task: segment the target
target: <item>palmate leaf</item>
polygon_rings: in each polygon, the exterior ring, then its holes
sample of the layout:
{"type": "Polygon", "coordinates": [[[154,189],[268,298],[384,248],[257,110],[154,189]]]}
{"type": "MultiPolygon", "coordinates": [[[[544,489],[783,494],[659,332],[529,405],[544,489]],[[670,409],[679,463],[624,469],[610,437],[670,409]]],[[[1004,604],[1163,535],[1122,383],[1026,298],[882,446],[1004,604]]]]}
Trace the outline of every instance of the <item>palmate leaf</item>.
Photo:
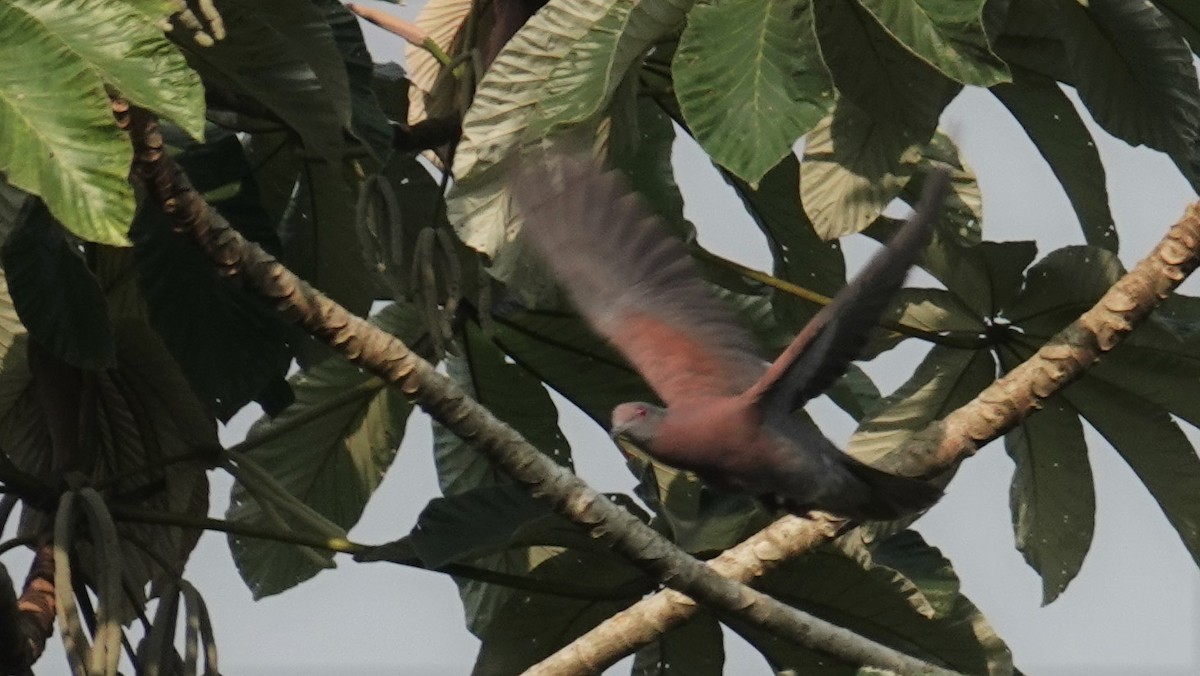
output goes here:
{"type": "MultiPolygon", "coordinates": [[[[1092,475],[1082,428],[1076,411],[1057,398],[1045,402],[1038,414],[1028,418],[1006,435],[1005,445],[1016,466],[1010,493],[1010,505],[1017,548],[1024,554],[1027,562],[1043,579],[1043,604],[1052,603],[1078,573],[1091,543],[1094,530],[1095,500],[1092,475]]],[[[1010,368],[1016,364],[1006,359],[1005,366],[1010,368]]]]}
{"type": "MultiPolygon", "coordinates": [[[[461,356],[447,356],[446,371],[470,395],[519,432],[540,450],[570,467],[570,449],[558,426],[556,409],[538,379],[506,360],[504,354],[488,341],[477,326],[467,324],[457,340],[461,356]]],[[[463,496],[475,490],[508,484],[511,480],[465,441],[434,422],[434,456],[440,486],[447,497],[463,496]]],[[[457,578],[467,626],[472,632],[481,637],[512,618],[504,609],[518,592],[504,587],[473,580],[457,578]]],[[[499,551],[472,562],[493,570],[524,577],[547,555],[543,551],[521,547],[504,547],[499,551]]],[[[528,518],[534,505],[513,502],[521,506],[492,517],[506,520],[514,530],[528,518]]],[[[448,503],[468,510],[479,505],[477,500],[465,499],[448,503]]],[[[434,532],[430,538],[444,546],[448,540],[434,532]]]]}
{"type": "Polygon", "coordinates": [[[357,18],[339,0],[312,0],[313,4],[322,12],[331,29],[334,42],[341,55],[347,79],[347,88],[351,110],[350,128],[380,165],[386,164],[391,153],[392,129],[373,88],[374,65],[364,40],[357,18]]]}
{"type": "MultiPolygon", "coordinates": [[[[251,428],[244,444],[252,449],[247,455],[270,474],[287,491],[328,520],[347,530],[355,524],[395,456],[412,406],[402,393],[344,360],[328,360],[294,376],[291,381],[297,401],[275,418],[263,418],[251,428]]],[[[256,598],[279,593],[317,574],[323,568],[295,546],[253,538],[230,536],[230,548],[240,574],[256,598]]],[[[420,349],[424,332],[417,312],[411,307],[393,304],[371,318],[373,323],[420,349]]],[[[256,499],[240,483],[232,489],[227,517],[230,521],[274,528],[256,499]]]]}
{"type": "Polygon", "coordinates": [[[973,0],[969,2],[950,0],[862,0],[862,5],[877,18],[887,31],[908,49],[949,77],[963,84],[987,87],[1007,80],[1009,74],[1005,63],[991,51],[985,31],[983,14],[986,0],[973,0]]]}
{"type": "Polygon", "coordinates": [[[190,65],[200,73],[208,86],[226,89],[256,101],[300,136],[305,149],[339,163],[346,149],[345,131],[350,127],[352,115],[347,71],[330,27],[322,13],[308,0],[272,0],[265,2],[250,0],[228,0],[219,6],[228,35],[208,48],[196,46],[181,29],[173,32],[190,65]]]}
{"type": "Polygon", "coordinates": [[[462,242],[491,259],[489,274],[517,288],[528,299],[545,301],[549,286],[544,277],[530,276],[529,267],[520,246],[510,246],[520,227],[519,216],[513,215],[504,177],[507,166],[526,137],[528,126],[555,69],[595,22],[600,21],[618,0],[552,0],[523,26],[501,51],[476,89],[475,97],[463,120],[461,139],[455,153],[453,172],[456,181],[447,198],[447,213],[462,242]]]}
{"type": "Polygon", "coordinates": [[[1011,12],[1018,19],[1015,27],[1023,39],[1009,42],[1015,49],[1002,49],[1003,56],[1013,63],[1075,86],[1082,101],[1101,128],[1132,145],[1145,145],[1169,155],[1193,186],[1198,180],[1193,154],[1200,121],[1200,90],[1190,49],[1155,4],[1138,0],[1095,0],[1083,6],[1073,0],[1056,0],[1046,3],[1029,0],[1014,0],[1011,12]]]}
{"type": "Polygon", "coordinates": [[[752,185],[790,152],[797,139],[821,120],[833,106],[832,80],[822,60],[814,25],[814,13],[812,0],[770,0],[752,3],[734,3],[703,0],[690,12],[671,68],[682,115],[699,143],[717,163],[752,185]]]}
{"type": "MultiPolygon", "coordinates": [[[[1006,647],[970,602],[958,592],[958,581],[951,567],[938,550],[925,544],[917,534],[905,531],[867,547],[856,545],[844,553],[829,546],[787,563],[764,576],[758,586],[780,600],[809,609],[829,621],[910,654],[945,664],[962,673],[1011,674],[1011,658],[1006,647]]],[[[762,652],[777,673],[856,674],[860,666],[843,663],[831,657],[734,621],[730,625],[762,652]]]]}
{"type": "Polygon", "coordinates": [[[724,638],[719,621],[711,614],[702,612],[662,634],[657,640],[638,651],[635,656],[630,676],[667,676],[671,674],[685,674],[697,676],[721,676],[724,672],[725,655],[724,648],[724,638]]]}
{"type": "MultiPolygon", "coordinates": [[[[1078,413],[1111,442],[1157,500],[1194,559],[1200,562],[1200,504],[1194,497],[1200,489],[1200,460],[1186,437],[1167,413],[1174,413],[1193,423],[1200,420],[1197,404],[1197,384],[1200,380],[1200,349],[1195,335],[1180,338],[1168,325],[1151,321],[1143,323],[1126,341],[1059,396],[1061,403],[1078,413]]],[[[1014,343],[1020,354],[1032,353],[1034,341],[1059,329],[1093,303],[1123,272],[1119,261],[1109,251],[1088,247],[1069,247],[1049,255],[1030,270],[1025,290],[1008,312],[1025,334],[1024,342],[1014,343]]],[[[1197,322],[1194,299],[1179,297],[1172,303],[1175,323],[1197,322]]],[[[1050,539],[1051,548],[1063,544],[1050,539]]]]}
{"type": "Polygon", "coordinates": [[[695,0],[654,0],[639,2],[620,0],[609,6],[604,16],[590,25],[586,33],[577,40],[551,72],[536,106],[528,128],[524,133],[527,139],[540,138],[557,129],[586,121],[600,114],[614,95],[630,67],[653,45],[676,30],[695,0]]]}
{"type": "Polygon", "coordinates": [[[820,122],[807,136],[800,178],[802,202],[818,232],[827,239],[861,231],[874,221],[908,181],[920,161],[922,149],[933,136],[940,113],[961,87],[904,49],[858,3],[824,2],[815,4],[818,33],[822,54],[833,76],[839,97],[832,114],[820,122]]]}
{"type": "MultiPolygon", "coordinates": [[[[443,107],[447,101],[453,99],[454,79],[444,75],[444,67],[432,53],[423,47],[406,42],[404,49],[405,60],[413,86],[409,91],[408,117],[404,121],[415,123],[444,113],[443,107]]],[[[446,54],[453,54],[452,47],[474,5],[474,0],[428,0],[421,9],[414,22],[446,54]]]]}
{"type": "Polygon", "coordinates": [[[126,179],[132,154],[131,146],[114,122],[102,82],[89,64],[45,24],[8,0],[0,3],[0,170],[12,185],[43,197],[54,216],[83,239],[120,245],[127,243],[125,234],[134,211],[133,192],[126,179]]]}
{"type": "Polygon", "coordinates": [[[17,217],[15,226],[0,251],[11,297],[22,322],[34,339],[64,361],[82,369],[99,370],[115,364],[115,348],[105,297],[96,278],[88,268],[87,263],[41,200],[29,199],[17,217]]]}
{"type": "Polygon", "coordinates": [[[1012,83],[994,86],[991,91],[1010,111],[1027,133],[1060,182],[1077,215],[1087,243],[1114,251],[1118,250],[1118,236],[1109,207],[1104,167],[1093,139],[1074,106],[1055,82],[1050,78],[1015,66],[1012,83]]]}
{"type": "MultiPolygon", "coordinates": [[[[290,342],[299,339],[272,308],[244,289],[228,283],[192,243],[174,233],[168,218],[153,203],[142,208],[131,229],[138,281],[153,323],[196,391],[218,417],[226,420],[250,401],[259,401],[270,415],[291,403],[291,394],[284,379],[292,358],[290,342]]],[[[210,203],[246,237],[277,254],[280,246],[272,221],[261,206],[259,191],[236,135],[220,134],[208,143],[191,147],[175,157],[199,191],[209,194],[210,203]]]]}

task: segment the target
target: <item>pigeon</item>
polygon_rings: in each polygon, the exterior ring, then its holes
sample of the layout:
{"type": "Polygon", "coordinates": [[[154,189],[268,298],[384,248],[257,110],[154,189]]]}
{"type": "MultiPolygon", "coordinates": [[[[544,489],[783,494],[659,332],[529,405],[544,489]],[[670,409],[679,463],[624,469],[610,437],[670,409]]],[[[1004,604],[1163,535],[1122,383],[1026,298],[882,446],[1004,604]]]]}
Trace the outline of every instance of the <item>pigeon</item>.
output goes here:
{"type": "Polygon", "coordinates": [[[618,171],[603,169],[590,154],[544,152],[525,156],[508,178],[514,208],[524,221],[521,236],[536,250],[586,321],[630,362],[666,406],[645,402],[622,403],[612,411],[612,437],[628,439],[660,462],[694,473],[715,490],[752,495],[768,506],[801,515],[817,509],[853,520],[890,520],[928,508],[941,497],[941,490],[924,480],[890,474],[865,464],[839,450],[799,408],[842,376],[860,352],[930,236],[935,218],[949,188],[946,172],[932,172],[914,212],[881,251],[801,331],[773,363],[764,362],[750,334],[701,279],[684,244],[669,231],[618,171]]]}

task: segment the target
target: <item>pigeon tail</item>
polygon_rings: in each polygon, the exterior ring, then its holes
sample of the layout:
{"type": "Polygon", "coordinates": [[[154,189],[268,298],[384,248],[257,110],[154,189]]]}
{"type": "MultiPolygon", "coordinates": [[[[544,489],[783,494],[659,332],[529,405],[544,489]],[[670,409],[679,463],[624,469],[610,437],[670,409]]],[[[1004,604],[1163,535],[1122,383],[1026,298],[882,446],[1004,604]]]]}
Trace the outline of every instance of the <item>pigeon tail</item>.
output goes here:
{"type": "Polygon", "coordinates": [[[868,487],[868,499],[845,510],[840,515],[859,520],[886,521],[895,519],[924,510],[936,502],[942,495],[942,489],[924,480],[891,474],[862,463],[848,455],[842,454],[843,466],[857,479],[868,487]]]}

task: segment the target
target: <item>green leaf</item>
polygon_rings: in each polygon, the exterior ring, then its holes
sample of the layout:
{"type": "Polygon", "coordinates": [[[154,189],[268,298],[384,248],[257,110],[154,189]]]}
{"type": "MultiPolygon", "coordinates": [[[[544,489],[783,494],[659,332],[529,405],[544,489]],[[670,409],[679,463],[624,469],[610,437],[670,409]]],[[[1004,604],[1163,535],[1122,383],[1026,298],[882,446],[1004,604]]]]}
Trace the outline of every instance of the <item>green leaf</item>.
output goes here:
{"type": "MultiPolygon", "coordinates": [[[[1081,424],[1075,411],[1056,396],[1043,403],[1041,410],[1024,420],[1005,436],[1006,449],[1016,465],[1010,496],[1016,544],[1028,563],[1041,576],[1043,584],[1043,604],[1052,603],[1078,573],[1091,544],[1094,527],[1095,499],[1092,476],[1081,424]]],[[[1009,369],[1020,362],[1015,359],[1005,364],[1009,369]]]]}
{"type": "Polygon", "coordinates": [[[86,61],[97,77],[116,88],[122,96],[173,121],[197,140],[204,136],[204,92],[198,75],[188,67],[181,53],[146,16],[128,3],[111,0],[96,2],[89,0],[5,0],[21,11],[41,22],[56,39],[86,61]]]}
{"type": "MultiPolygon", "coordinates": [[[[629,606],[636,599],[584,600],[535,592],[514,594],[496,611],[496,619],[478,632],[482,642],[472,676],[508,676],[519,673],[548,656],[617,612],[629,606]]],[[[621,586],[637,580],[643,574],[637,569],[615,557],[587,556],[568,550],[557,553],[549,553],[533,567],[532,577],[536,580],[576,583],[580,580],[605,580],[608,585],[621,586]]]]}
{"type": "MultiPolygon", "coordinates": [[[[896,570],[871,560],[866,552],[861,551],[857,561],[830,547],[824,547],[767,573],[756,586],[783,602],[807,609],[828,621],[912,655],[941,662],[963,673],[990,673],[987,653],[966,612],[929,616],[931,608],[909,579],[896,570]]],[[[730,625],[764,654],[777,673],[789,669],[797,673],[827,675],[856,673],[860,665],[843,663],[825,653],[820,653],[733,620],[730,625]]],[[[937,550],[926,546],[926,554],[920,568],[924,574],[953,578],[953,572],[937,550]]]]}
{"type": "MultiPolygon", "coordinates": [[[[546,299],[551,283],[540,269],[530,265],[520,246],[510,246],[520,228],[519,216],[512,214],[505,179],[506,166],[522,143],[536,107],[544,95],[553,71],[596,22],[604,18],[618,0],[553,0],[533,16],[503,48],[478,85],[473,101],[463,120],[461,139],[455,152],[453,170],[455,182],[447,197],[447,212],[462,242],[491,259],[489,274],[534,299],[546,299]]],[[[583,129],[579,136],[590,138],[594,130],[583,129]]]]}
{"type": "Polygon", "coordinates": [[[607,430],[613,407],[628,401],[656,401],[656,397],[639,376],[617,353],[591,331],[580,317],[564,313],[547,312],[497,308],[494,314],[493,339],[501,349],[535,377],[557,391],[577,406],[607,430]]]}
{"type": "Polygon", "coordinates": [[[631,672],[632,676],[667,676],[671,674],[686,674],[690,676],[721,676],[724,672],[725,657],[724,638],[719,621],[710,612],[702,611],[683,623],[670,629],[655,641],[636,652],[631,672]]]}
{"type": "Polygon", "coordinates": [[[591,119],[598,115],[612,98],[632,65],[653,45],[678,28],[695,0],[651,0],[645,1],[619,0],[608,5],[604,15],[591,23],[586,32],[576,40],[550,73],[524,134],[525,139],[538,139],[559,129],[591,119]]]}
{"type": "Polygon", "coordinates": [[[823,394],[844,411],[857,421],[861,421],[868,411],[875,407],[882,398],[881,393],[867,374],[857,365],[851,364],[847,370],[846,374],[832,385],[823,394]]]}
{"type": "MultiPolygon", "coordinates": [[[[466,393],[485,406],[501,420],[510,425],[544,453],[569,467],[571,463],[569,446],[558,426],[557,410],[541,382],[516,364],[510,363],[475,324],[467,323],[459,337],[460,356],[448,356],[446,362],[447,373],[459,383],[466,393]]],[[[484,456],[439,424],[434,423],[434,456],[440,487],[447,496],[463,495],[473,489],[506,484],[512,481],[484,456]]],[[[505,608],[517,594],[514,590],[474,580],[456,578],[463,604],[468,628],[481,638],[507,620],[505,608]]],[[[543,551],[525,548],[508,548],[477,562],[493,570],[524,577],[547,555],[543,551]]],[[[528,512],[528,503],[501,518],[521,520],[528,512]]]]}
{"type": "MultiPolygon", "coordinates": [[[[174,233],[166,214],[150,203],[140,211],[129,233],[134,242],[137,278],[152,322],[198,394],[222,420],[226,420],[252,400],[260,401],[269,415],[291,403],[291,394],[284,379],[293,357],[289,342],[299,340],[275,310],[255,295],[221,277],[207,257],[190,242],[174,233]]],[[[258,190],[236,135],[228,134],[211,143],[190,147],[176,158],[199,190],[212,193],[209,202],[245,236],[270,251],[278,252],[279,245],[274,226],[263,209],[258,190]]]]}
{"type": "Polygon", "coordinates": [[[933,239],[922,254],[920,265],[941,282],[980,318],[994,318],[1011,305],[1021,290],[1025,270],[1037,254],[1036,243],[1031,241],[1003,242],[982,242],[976,246],[966,247],[939,231],[935,231],[933,239]]]}
{"type": "MultiPolygon", "coordinates": [[[[297,401],[275,418],[263,418],[252,427],[245,442],[249,457],[268,471],[288,492],[334,523],[347,530],[355,524],[395,456],[412,406],[403,394],[344,360],[328,360],[291,378],[297,401]]],[[[238,570],[256,598],[279,593],[315,575],[322,569],[311,559],[302,555],[299,547],[259,539],[230,536],[230,546],[238,570]]],[[[408,306],[391,305],[372,318],[372,322],[411,345],[417,344],[424,332],[417,312],[408,306]]],[[[273,527],[254,498],[239,484],[232,489],[227,519],[234,522],[273,527]]]]}
{"type": "Polygon", "coordinates": [[[981,191],[973,171],[962,162],[955,142],[939,131],[924,149],[922,159],[917,166],[913,177],[901,191],[900,197],[914,207],[920,199],[926,182],[934,170],[948,171],[950,178],[950,192],[943,203],[937,224],[938,229],[965,246],[974,246],[982,241],[983,204],[981,191]]]}
{"type": "Polygon", "coordinates": [[[671,69],[683,117],[702,147],[723,167],[753,185],[791,151],[796,140],[820,121],[833,108],[832,80],[823,62],[817,41],[811,0],[764,0],[760,2],[728,2],[702,0],[690,13],[671,69]]]}
{"type": "Polygon", "coordinates": [[[1118,236],[1109,207],[1105,171],[1094,140],[1071,102],[1052,79],[1021,68],[1014,68],[1012,83],[993,87],[991,91],[1010,111],[1027,133],[1060,182],[1078,217],[1087,243],[1114,251],[1118,250],[1118,236]]]}
{"type": "Polygon", "coordinates": [[[983,13],[986,0],[957,1],[951,0],[861,0],[862,5],[877,18],[887,31],[909,50],[936,68],[948,77],[964,84],[986,87],[1009,80],[1009,74],[1005,63],[991,51],[984,28],[983,13]]]}
{"type": "Polygon", "coordinates": [[[1200,565],[1200,459],[1184,433],[1165,410],[1116,386],[1085,378],[1063,391],[1062,395],[1117,451],[1133,470],[1155,499],[1194,560],[1200,565]]]}
{"type": "MultiPolygon", "coordinates": [[[[393,132],[374,90],[374,65],[365,43],[357,17],[338,0],[312,0],[313,4],[323,13],[330,27],[335,44],[341,55],[346,73],[351,109],[350,128],[379,163],[385,163],[391,154],[393,132]]],[[[336,68],[330,71],[337,75],[336,68]]]]}
{"type": "Polygon", "coordinates": [[[1036,336],[1048,338],[1095,303],[1124,272],[1119,260],[1111,251],[1087,246],[1070,246],[1051,252],[1027,271],[1025,285],[1019,297],[1005,309],[1005,316],[1036,336]]]}
{"type": "Polygon", "coordinates": [[[335,162],[341,162],[346,146],[344,130],[349,128],[352,116],[346,69],[325,17],[307,0],[232,0],[221,5],[221,12],[227,33],[223,39],[208,47],[198,47],[178,29],[172,33],[193,68],[200,72],[210,89],[228,90],[259,103],[300,136],[306,149],[335,162]]]}
{"type": "Polygon", "coordinates": [[[1192,47],[1194,52],[1200,48],[1200,8],[1189,0],[1153,0],[1165,16],[1169,17],[1176,28],[1192,47]]]}
{"type": "Polygon", "coordinates": [[[134,196],[126,179],[133,154],[127,138],[116,126],[102,82],[91,65],[55,34],[50,27],[8,0],[0,0],[0,169],[13,186],[43,197],[53,216],[82,239],[117,245],[127,245],[126,233],[134,212],[134,196]]]}
{"type": "Polygon", "coordinates": [[[846,449],[848,453],[869,464],[876,464],[878,460],[901,448],[904,441],[915,432],[924,428],[930,423],[966,403],[995,380],[995,362],[987,351],[962,350],[940,346],[934,346],[907,382],[886,398],[863,419],[858,429],[851,438],[846,449]]]}
{"type": "Polygon", "coordinates": [[[12,300],[24,326],[28,327],[31,336],[63,361],[83,369],[98,370],[114,365],[115,350],[106,301],[98,283],[77,248],[73,246],[41,200],[28,200],[17,220],[16,226],[0,250],[12,300]]]}
{"type": "MultiPolygon", "coordinates": [[[[725,178],[731,183],[755,222],[767,237],[774,261],[774,275],[806,289],[832,298],[845,283],[845,265],[839,242],[824,242],[808,218],[800,199],[800,163],[792,153],[762,177],[756,188],[726,173],[725,178]]],[[[798,331],[820,308],[814,303],[776,292],[773,304],[777,317],[789,328],[798,331]]]]}
{"type": "Polygon", "coordinates": [[[1173,29],[1169,21],[1152,3],[1139,0],[1091,0],[1086,8],[1068,0],[1059,0],[1060,29],[1065,37],[1070,68],[1080,97],[1099,125],[1110,133],[1132,145],[1145,145],[1169,155],[1193,186],[1200,185],[1193,154],[1200,130],[1200,89],[1191,51],[1186,43],[1173,29]]]}
{"type": "Polygon", "coordinates": [[[961,88],[904,49],[857,3],[823,2],[815,5],[818,34],[823,56],[831,71],[839,96],[832,115],[825,118],[807,136],[800,176],[801,199],[819,234],[828,239],[860,231],[872,223],[899,192],[917,168],[924,147],[933,136],[941,111],[961,88]]]}
{"type": "MultiPolygon", "coordinates": [[[[462,386],[466,392],[500,419],[511,426],[543,453],[569,469],[572,465],[569,444],[559,428],[557,410],[540,380],[518,364],[509,362],[476,324],[468,322],[463,329],[459,344],[462,356],[447,356],[446,363],[447,373],[462,386]]],[[[509,482],[507,475],[498,472],[484,456],[435,423],[435,461],[438,467],[439,483],[445,494],[452,495],[477,487],[509,482]]]]}

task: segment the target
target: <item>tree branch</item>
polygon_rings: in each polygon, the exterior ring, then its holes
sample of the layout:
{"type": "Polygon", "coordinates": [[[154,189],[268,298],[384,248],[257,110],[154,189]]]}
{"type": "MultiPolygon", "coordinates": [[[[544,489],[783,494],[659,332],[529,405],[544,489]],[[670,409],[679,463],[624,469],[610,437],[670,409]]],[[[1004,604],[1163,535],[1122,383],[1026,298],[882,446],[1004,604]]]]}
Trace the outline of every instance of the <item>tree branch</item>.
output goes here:
{"type": "MultiPolygon", "coordinates": [[[[989,386],[973,400],[914,435],[903,446],[880,460],[878,468],[911,477],[939,473],[974,455],[978,448],[1016,426],[1023,418],[1039,409],[1039,402],[1057,392],[1087,370],[1104,353],[1112,349],[1162,302],[1200,263],[1200,203],[1192,205],[1146,258],[1115,283],[1093,307],[1053,337],[1031,358],[989,386]]],[[[696,605],[681,593],[668,589],[623,610],[524,673],[528,676],[596,673],[661,636],[697,613],[696,605]]],[[[708,563],[719,574],[745,583],[835,537],[844,522],[826,514],[813,514],[811,519],[788,515],[708,563]]]]}
{"type": "Polygon", "coordinates": [[[184,173],[165,152],[157,121],[148,111],[130,107],[126,101],[114,100],[113,109],[119,125],[130,133],[135,151],[133,174],[168,216],[176,230],[191,237],[217,266],[223,276],[267,298],[287,318],[358,365],[401,389],[429,414],[551,505],[555,510],[608,542],[613,549],[672,588],[679,589],[713,609],[853,662],[908,673],[952,673],[849,632],[721,576],[672,545],[630,513],[612,503],[524,440],[518,433],[464,394],[457,384],[442,375],[393,336],[349,312],[300,279],[257,245],[248,242],[192,188],[184,173]]]}

